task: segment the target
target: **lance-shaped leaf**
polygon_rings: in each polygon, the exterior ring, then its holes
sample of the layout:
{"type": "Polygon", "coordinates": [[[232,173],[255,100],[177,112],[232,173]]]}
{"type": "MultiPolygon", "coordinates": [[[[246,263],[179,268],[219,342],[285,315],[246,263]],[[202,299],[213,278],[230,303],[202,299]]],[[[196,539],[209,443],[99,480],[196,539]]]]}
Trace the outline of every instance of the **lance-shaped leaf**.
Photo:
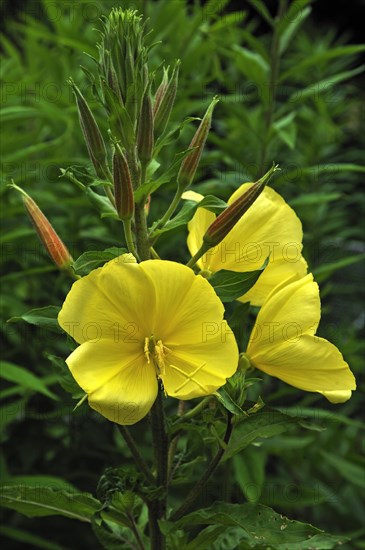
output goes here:
{"type": "Polygon", "coordinates": [[[216,104],[217,104],[219,100],[216,96],[212,101],[207,110],[188,148],[193,150],[183,161],[179,171],[177,180],[179,189],[182,191],[188,187],[192,183],[200,160],[211,125],[213,111],[216,104]]]}
{"type": "Polygon", "coordinates": [[[108,179],[109,169],[108,171],[107,154],[105,144],[102,135],[92,112],[86,100],[81,92],[72,79],[69,79],[69,83],[75,96],[79,116],[80,124],[91,160],[94,166],[97,176],[102,179],[108,179]]]}
{"type": "Polygon", "coordinates": [[[277,170],[278,166],[276,164],[246,192],[230,205],[228,206],[226,210],[219,215],[209,227],[203,237],[203,246],[210,248],[220,243],[237,223],[262,192],[266,185],[272,174],[277,170]]]}

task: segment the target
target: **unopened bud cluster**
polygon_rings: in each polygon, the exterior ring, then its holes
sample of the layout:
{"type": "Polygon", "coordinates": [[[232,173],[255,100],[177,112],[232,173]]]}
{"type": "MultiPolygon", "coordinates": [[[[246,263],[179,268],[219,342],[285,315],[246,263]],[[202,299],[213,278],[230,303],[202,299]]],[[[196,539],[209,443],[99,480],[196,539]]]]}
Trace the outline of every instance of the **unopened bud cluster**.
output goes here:
{"type": "MultiPolygon", "coordinates": [[[[123,221],[127,245],[131,253],[139,255],[134,246],[133,228],[135,223],[140,223],[140,215],[147,216],[150,202],[149,190],[144,192],[138,188],[149,183],[150,165],[156,158],[161,148],[172,141],[175,135],[179,135],[182,125],[169,129],[171,116],[178,88],[180,59],[171,67],[163,67],[159,85],[154,71],[150,71],[148,55],[153,45],[147,44],[146,22],[136,10],[115,8],[104,18],[96,63],[98,70],[97,78],[85,70],[91,81],[95,101],[91,105],[73,80],[69,80],[76,102],[82,133],[95,173],[119,219],[123,221]],[[107,132],[108,140],[104,139],[102,131],[98,124],[92,106],[96,103],[106,112],[107,132]]],[[[187,149],[181,154],[182,160],[172,177],[177,181],[176,195],[166,213],[157,223],[157,227],[165,225],[174,211],[183,193],[194,181],[211,126],[213,112],[219,98],[214,97],[207,109],[187,149]]],[[[203,249],[207,250],[220,242],[262,192],[274,168],[220,214],[207,230],[203,240],[203,249]]],[[[37,230],[57,265],[70,260],[68,254],[48,222],[36,208],[29,197],[24,202],[33,219],[37,219],[37,230]]],[[[142,257],[148,257],[149,243],[153,241],[153,230],[145,247],[142,257]]],[[[85,185],[73,177],[74,182],[84,189],[85,185]]]]}

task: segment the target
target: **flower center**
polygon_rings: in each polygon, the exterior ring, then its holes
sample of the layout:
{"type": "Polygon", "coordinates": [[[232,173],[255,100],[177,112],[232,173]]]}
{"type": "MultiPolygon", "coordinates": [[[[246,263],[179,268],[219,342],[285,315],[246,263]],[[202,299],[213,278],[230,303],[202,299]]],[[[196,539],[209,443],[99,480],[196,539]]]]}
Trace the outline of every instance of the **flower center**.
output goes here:
{"type": "Polygon", "coordinates": [[[170,350],[165,346],[163,344],[161,340],[156,340],[155,336],[145,337],[144,352],[148,363],[152,361],[156,369],[157,375],[165,375],[167,362],[166,358],[170,350]]]}

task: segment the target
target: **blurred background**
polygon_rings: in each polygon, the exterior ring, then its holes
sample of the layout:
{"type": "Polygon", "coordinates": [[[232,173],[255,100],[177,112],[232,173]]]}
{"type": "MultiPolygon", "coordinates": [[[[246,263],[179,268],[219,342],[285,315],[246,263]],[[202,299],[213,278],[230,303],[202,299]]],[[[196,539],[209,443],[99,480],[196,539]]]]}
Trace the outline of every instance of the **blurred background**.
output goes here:
{"type": "MultiPolygon", "coordinates": [[[[1,119],[2,127],[1,337],[4,367],[0,396],[2,482],[48,483],[50,487],[70,486],[93,493],[104,468],[132,462],[115,427],[83,406],[73,413],[74,399],[59,385],[62,359],[69,353],[58,327],[40,327],[25,323],[22,317],[29,309],[61,304],[70,286],[68,276],[58,272],[39,243],[16,192],[7,188],[12,178],[34,198],[76,258],[86,251],[122,245],[118,222],[101,217],[75,185],[60,175],[60,168],[91,169],[71,91],[66,81],[71,75],[93,105],[101,129],[106,130],[105,114],[98,108],[80,64],[93,72],[100,17],[115,6],[134,7],[149,18],[150,42],[163,41],[151,51],[151,66],[170,65],[181,58],[180,82],[171,125],[191,116],[201,117],[215,93],[222,98],[215,110],[212,129],[193,189],[226,199],[243,181],[254,181],[275,162],[282,168],[271,184],[291,204],[304,224],[304,254],[322,290],[322,319],[318,333],[338,346],[358,379],[358,389],[348,403],[334,406],[314,394],[303,394],[274,379],[265,379],[249,398],[256,399],[258,390],[267,404],[317,421],[318,431],[295,430],[246,449],[229,468],[222,466],[200,504],[224,497],[231,502],[261,502],[294,519],[301,519],[333,533],[349,534],[354,538],[349,548],[364,548],[364,460],[361,447],[362,416],[364,303],[363,298],[364,262],[364,73],[361,19],[363,5],[361,1],[344,2],[211,0],[205,3],[168,0],[121,2],[117,1],[2,1],[1,119]],[[30,384],[23,371],[35,374],[39,385],[30,384]],[[19,379],[10,379],[15,366],[23,369],[19,379]]],[[[7,548],[87,549],[100,547],[88,526],[58,517],[32,520],[6,510],[0,531],[7,548]]],[[[178,229],[159,241],[158,251],[163,258],[187,260],[186,230],[178,229]]],[[[168,165],[176,152],[186,149],[194,132],[194,124],[186,124],[177,142],[162,151],[160,162],[168,165]]],[[[153,196],[150,215],[153,220],[165,210],[175,189],[167,184],[153,196]]],[[[134,428],[147,456],[151,452],[144,422],[134,428]]],[[[183,480],[177,491],[185,492],[183,480]]]]}

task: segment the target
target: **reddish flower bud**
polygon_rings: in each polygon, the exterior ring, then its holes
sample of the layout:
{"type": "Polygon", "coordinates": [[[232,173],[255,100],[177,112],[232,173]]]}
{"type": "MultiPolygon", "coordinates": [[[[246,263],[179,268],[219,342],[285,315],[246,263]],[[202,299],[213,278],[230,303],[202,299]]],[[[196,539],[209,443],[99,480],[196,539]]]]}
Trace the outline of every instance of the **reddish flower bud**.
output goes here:
{"type": "Polygon", "coordinates": [[[265,187],[272,174],[278,169],[278,165],[274,165],[266,174],[255,183],[248,190],[225,209],[212,223],[207,230],[203,238],[203,244],[204,244],[211,248],[220,243],[237,223],[259,196],[265,187]]]}
{"type": "Polygon", "coordinates": [[[33,225],[40,239],[52,260],[61,269],[67,269],[73,263],[73,259],[66,246],[56,232],[49,221],[32,198],[22,189],[13,183],[11,186],[17,190],[22,194],[23,202],[32,222],[33,225]]]}
{"type": "Polygon", "coordinates": [[[212,101],[207,110],[188,148],[195,148],[191,153],[186,156],[182,162],[177,179],[179,189],[182,190],[186,189],[193,181],[204,147],[210,129],[212,118],[212,114],[215,106],[219,100],[216,96],[212,101]]]}
{"type": "Polygon", "coordinates": [[[134,199],[132,182],[130,173],[128,163],[119,144],[116,144],[113,159],[113,170],[114,192],[116,208],[120,218],[123,220],[131,219],[134,213],[134,199]]]}

